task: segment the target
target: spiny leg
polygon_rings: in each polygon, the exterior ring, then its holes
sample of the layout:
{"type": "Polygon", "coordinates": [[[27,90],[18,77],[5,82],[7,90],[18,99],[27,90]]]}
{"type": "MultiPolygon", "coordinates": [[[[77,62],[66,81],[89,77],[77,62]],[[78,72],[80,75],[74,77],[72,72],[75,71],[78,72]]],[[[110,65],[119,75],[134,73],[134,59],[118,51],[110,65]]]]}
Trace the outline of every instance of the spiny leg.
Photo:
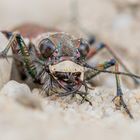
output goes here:
{"type": "Polygon", "coordinates": [[[92,102],[87,98],[87,94],[88,93],[79,91],[75,93],[82,97],[81,103],[83,103],[83,101],[84,101],[88,102],[92,107],[92,102]]]}
{"type": "MultiPolygon", "coordinates": [[[[108,49],[106,50],[114,57],[112,58],[116,58],[114,59],[117,60],[120,65],[124,68],[125,71],[126,69],[126,73],[127,72],[131,73],[130,72],[126,66],[125,66],[121,60],[109,46],[104,43],[101,42],[96,45],[92,47],[91,48],[89,54],[87,55],[87,59],[89,59],[94,56],[103,49],[106,48],[104,49],[108,49]]],[[[94,36],[90,35],[92,36],[90,36],[88,41],[90,45],[92,45],[96,42],[95,41],[93,42],[92,40],[96,40],[94,36]]]]}
{"type": "MultiPolygon", "coordinates": [[[[132,73],[122,61],[116,54],[113,50],[112,48],[107,45],[103,43],[99,43],[93,47],[92,46],[88,55],[87,54],[87,59],[91,58],[92,57],[98,53],[98,52],[104,48],[115,58],[118,63],[122,66],[125,71],[131,74],[132,74],[132,73]]],[[[90,36],[89,40],[88,41],[90,45],[93,45],[94,44],[96,39],[95,38],[94,36],[90,36]]],[[[136,78],[132,78],[134,82],[136,85],[140,84],[140,83],[136,78]]]]}
{"type": "Polygon", "coordinates": [[[36,74],[37,74],[35,65],[34,64],[30,55],[28,48],[25,43],[21,35],[17,33],[14,33],[3,31],[2,32],[9,40],[8,44],[5,49],[1,52],[0,53],[0,58],[7,58],[7,54],[10,48],[11,48],[14,54],[12,55],[18,57],[20,58],[18,59],[22,59],[22,63],[23,62],[25,67],[27,70],[27,71],[32,78],[35,79],[36,79],[36,74]],[[18,47],[18,51],[17,49],[18,47]]]}
{"type": "Polygon", "coordinates": [[[11,37],[7,35],[9,33],[5,31],[3,33],[3,31],[0,33],[4,34],[7,39],[9,39],[8,42],[9,40],[8,44],[5,49],[1,52],[0,53],[0,58],[6,58],[7,60],[7,54],[10,48],[14,47],[12,46],[17,46],[17,42],[15,42],[15,35],[11,35],[11,37]],[[6,35],[6,33],[7,33],[7,34],[6,35]]]}
{"type": "Polygon", "coordinates": [[[78,91],[77,94],[81,96],[82,98],[81,103],[83,103],[85,101],[89,102],[90,106],[92,104],[87,97],[88,91],[88,89],[90,89],[87,84],[85,80],[83,81],[82,82],[82,83],[85,88],[85,92],[78,91]]]}
{"type": "MultiPolygon", "coordinates": [[[[115,53],[112,49],[112,48],[107,45],[104,43],[98,43],[97,45],[92,48],[91,49],[87,57],[88,59],[92,57],[98,53],[98,52],[104,48],[108,50],[107,51],[113,56],[113,59],[114,57],[116,61],[117,60],[119,64],[123,67],[126,72],[131,73],[130,71],[121,60],[115,53]]],[[[91,40],[95,40],[95,39],[94,35],[92,38],[92,35],[89,39],[89,41],[88,41],[90,45],[93,45],[95,43],[91,40]]]]}
{"type": "Polygon", "coordinates": [[[58,95],[59,97],[68,96],[68,95],[72,95],[76,92],[74,91],[75,92],[71,91],[66,91],[68,92],[60,93],[58,95]]]}
{"type": "Polygon", "coordinates": [[[8,58],[12,58],[15,60],[12,63],[11,79],[18,80],[18,81],[22,80],[26,80],[27,78],[27,74],[25,72],[25,68],[24,70],[23,63],[24,63],[22,59],[18,54],[17,52],[16,54],[16,51],[12,54],[8,55],[7,54],[10,48],[12,48],[12,50],[19,50],[18,49],[18,44],[16,40],[14,39],[15,37],[13,33],[11,32],[5,31],[1,31],[0,33],[1,33],[7,38],[8,42],[8,44],[5,49],[1,52],[0,53],[0,57],[1,59],[5,58],[8,62],[8,58]],[[14,76],[17,75],[16,77],[14,76]]]}
{"type": "MultiPolygon", "coordinates": [[[[116,63],[117,62],[113,59],[109,60],[111,61],[105,61],[104,63],[100,64],[98,64],[95,68],[99,69],[100,70],[104,70],[109,68],[115,65],[116,63]]],[[[101,72],[100,71],[90,70],[86,72],[85,73],[85,77],[84,75],[85,79],[84,80],[85,82],[88,81],[94,77],[100,74],[101,72]]],[[[89,102],[90,105],[92,105],[92,104],[87,97],[87,88],[88,89],[87,85],[86,85],[83,83],[85,87],[85,90],[86,92],[78,92],[77,94],[81,96],[82,98],[81,104],[84,100],[85,101],[89,102]]],[[[91,67],[87,64],[85,64],[85,66],[90,68],[91,67]]]]}
{"type": "MultiPolygon", "coordinates": [[[[106,69],[106,63],[102,63],[104,64],[100,64],[101,67],[98,66],[93,68],[93,73],[91,69],[91,73],[88,72],[88,74],[90,74],[85,76],[85,80],[87,80],[87,81],[103,72],[103,73],[106,72],[110,73],[111,74],[115,74],[116,79],[117,93],[116,97],[113,99],[114,104],[115,102],[116,108],[120,109],[121,106],[123,106],[123,107],[128,115],[129,115],[129,117],[133,119],[133,117],[126,105],[123,99],[123,93],[121,88],[119,76],[120,74],[123,75],[125,74],[126,75],[131,77],[136,75],[131,75],[133,74],[119,72],[118,68],[118,64],[116,63],[114,63],[115,67],[115,71],[107,71],[103,69],[106,69]]],[[[92,68],[91,66],[87,65],[88,68],[92,68]]],[[[140,80],[140,77],[138,76],[134,78],[139,78],[140,80]]]]}
{"type": "MultiPolygon", "coordinates": [[[[117,93],[114,99],[113,98],[113,102],[114,102],[117,109],[120,109],[122,105],[123,107],[128,115],[129,115],[130,118],[133,119],[133,117],[128,108],[127,107],[127,106],[124,101],[123,98],[123,94],[120,83],[120,78],[118,74],[115,74],[116,79],[116,83],[117,93]]],[[[118,72],[119,71],[118,68],[118,64],[116,64],[115,67],[115,71],[118,72]]]]}

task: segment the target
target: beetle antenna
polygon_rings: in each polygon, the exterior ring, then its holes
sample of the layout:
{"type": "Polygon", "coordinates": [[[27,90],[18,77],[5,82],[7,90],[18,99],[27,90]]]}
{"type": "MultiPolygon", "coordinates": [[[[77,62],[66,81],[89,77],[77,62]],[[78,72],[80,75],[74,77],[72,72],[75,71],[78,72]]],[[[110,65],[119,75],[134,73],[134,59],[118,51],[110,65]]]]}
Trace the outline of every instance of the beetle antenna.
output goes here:
{"type": "Polygon", "coordinates": [[[93,70],[104,73],[117,74],[126,76],[133,77],[139,79],[140,79],[140,76],[138,75],[137,75],[130,73],[122,72],[118,71],[120,72],[106,70],[101,70],[97,68],[91,66],[87,64],[83,65],[87,68],[93,69],[93,70]]]}

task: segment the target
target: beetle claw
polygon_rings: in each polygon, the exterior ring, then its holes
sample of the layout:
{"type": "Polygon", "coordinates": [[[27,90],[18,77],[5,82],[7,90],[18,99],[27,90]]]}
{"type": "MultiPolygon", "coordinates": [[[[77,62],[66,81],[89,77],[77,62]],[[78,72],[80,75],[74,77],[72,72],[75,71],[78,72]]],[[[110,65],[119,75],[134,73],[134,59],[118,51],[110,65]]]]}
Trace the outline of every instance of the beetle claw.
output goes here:
{"type": "Polygon", "coordinates": [[[124,101],[122,96],[115,96],[112,101],[113,101],[115,105],[117,110],[120,110],[121,109],[121,105],[125,110],[127,114],[128,114],[131,119],[133,119],[133,117],[131,113],[127,107],[127,106],[124,101]]]}

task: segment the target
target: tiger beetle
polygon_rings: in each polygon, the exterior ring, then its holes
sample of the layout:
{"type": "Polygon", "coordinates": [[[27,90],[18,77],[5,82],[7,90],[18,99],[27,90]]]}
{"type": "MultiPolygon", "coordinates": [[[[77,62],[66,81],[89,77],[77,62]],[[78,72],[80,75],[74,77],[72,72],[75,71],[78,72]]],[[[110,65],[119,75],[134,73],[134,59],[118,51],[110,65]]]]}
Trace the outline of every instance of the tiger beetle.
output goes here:
{"type": "Polygon", "coordinates": [[[87,85],[88,81],[95,77],[101,73],[107,73],[114,74],[116,79],[116,95],[113,100],[117,109],[123,107],[130,118],[134,118],[133,117],[123,99],[123,93],[121,88],[119,75],[130,76],[134,81],[137,85],[139,83],[138,80],[140,77],[131,73],[129,70],[121,61],[110,47],[103,43],[96,43],[99,45],[94,45],[95,39],[92,35],[87,41],[82,38],[77,38],[64,32],[60,32],[56,30],[49,30],[46,28],[38,25],[26,24],[28,25],[23,25],[17,28],[10,32],[8,31],[0,31],[9,40],[8,44],[4,50],[0,54],[0,58],[5,58],[12,57],[17,65],[17,69],[21,79],[24,80],[30,77],[32,82],[42,87],[42,91],[44,92],[46,96],[56,95],[60,97],[65,96],[71,95],[73,96],[78,95],[82,98],[81,102],[86,101],[91,105],[92,104],[87,97],[89,86],[87,85]],[[110,53],[112,55],[113,59],[104,62],[104,63],[93,66],[87,64],[86,60],[96,55],[101,49],[107,49],[110,53]],[[126,72],[120,72],[118,63],[124,68],[126,72]],[[7,54],[11,47],[13,54],[9,57],[7,54]],[[106,70],[109,68],[115,66],[115,71],[106,70]],[[82,86],[85,88],[85,91],[79,91],[82,86]]]}

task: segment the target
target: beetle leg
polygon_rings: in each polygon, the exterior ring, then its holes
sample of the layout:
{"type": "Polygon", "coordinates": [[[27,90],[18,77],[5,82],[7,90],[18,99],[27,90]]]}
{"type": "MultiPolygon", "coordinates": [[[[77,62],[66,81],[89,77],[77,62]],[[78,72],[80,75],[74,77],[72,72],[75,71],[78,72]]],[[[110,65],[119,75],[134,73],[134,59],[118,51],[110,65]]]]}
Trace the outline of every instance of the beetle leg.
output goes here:
{"type": "MultiPolygon", "coordinates": [[[[110,66],[106,67],[100,67],[101,63],[99,66],[98,68],[98,66],[94,67],[89,65],[90,64],[85,63],[83,66],[92,70],[85,72],[85,80],[89,80],[99,74],[102,73],[115,74],[127,76],[133,78],[139,79],[140,81],[140,76],[138,75],[137,75],[130,73],[123,72],[117,71],[113,71],[105,70],[110,67],[110,66]]],[[[112,66],[116,64],[112,64],[111,67],[112,66]]]]}
{"type": "MultiPolygon", "coordinates": [[[[115,65],[115,71],[109,71],[110,73],[115,74],[116,79],[117,93],[117,94],[113,100],[113,102],[114,102],[117,109],[120,109],[121,107],[122,105],[123,107],[128,115],[130,115],[128,116],[132,119],[133,117],[128,108],[123,99],[123,94],[120,83],[119,74],[124,74],[120,72],[119,72],[118,68],[118,64],[116,62],[112,65],[115,65]]],[[[90,74],[89,76],[87,75],[88,76],[84,78],[87,78],[84,80],[89,80],[102,72],[107,72],[103,70],[109,67],[106,67],[106,64],[108,63],[103,63],[105,64],[100,65],[100,67],[98,66],[95,68],[97,71],[90,74]]]]}
{"type": "MultiPolygon", "coordinates": [[[[124,101],[123,98],[123,94],[120,83],[120,79],[118,74],[115,74],[116,79],[116,83],[117,93],[114,99],[113,100],[114,103],[117,109],[120,109],[122,105],[123,107],[128,115],[129,115],[130,118],[133,119],[133,117],[128,108],[127,107],[127,106],[124,101]]],[[[118,68],[118,64],[116,64],[115,67],[115,71],[118,72],[119,71],[118,68]]]]}
{"type": "MultiPolygon", "coordinates": [[[[116,97],[113,99],[113,103],[114,102],[117,109],[121,109],[120,108],[122,105],[123,107],[128,115],[129,115],[130,118],[134,118],[133,117],[126,105],[123,99],[123,94],[121,89],[119,76],[118,65],[117,63],[114,63],[115,67],[115,73],[112,74],[115,74],[116,78],[117,93],[116,97]]],[[[95,72],[91,75],[86,77],[88,81],[89,79],[90,81],[90,76],[92,78],[101,73],[103,71],[99,71],[105,69],[104,64],[102,64],[102,68],[100,67],[99,69],[98,65],[96,68],[100,70],[96,72],[95,72]]]]}
{"type": "Polygon", "coordinates": [[[28,48],[25,43],[21,35],[17,33],[13,33],[4,31],[5,32],[1,32],[5,35],[6,35],[7,38],[9,38],[9,40],[8,44],[5,49],[1,52],[0,53],[0,57],[1,57],[7,58],[7,54],[10,48],[12,49],[14,55],[16,55],[20,58],[22,59],[24,65],[27,70],[27,71],[33,79],[37,79],[36,78],[37,73],[36,68],[30,55],[28,48]],[[18,51],[17,49],[18,47],[18,51]]]}
{"type": "MultiPolygon", "coordinates": [[[[125,71],[131,74],[133,73],[127,68],[127,67],[115,53],[108,45],[105,45],[105,47],[108,51],[118,62],[124,69],[125,71]]],[[[139,85],[140,83],[136,78],[133,78],[134,83],[137,85],[139,85]]]]}
{"type": "Polygon", "coordinates": [[[59,93],[58,95],[59,97],[68,96],[69,95],[73,95],[73,92],[69,91],[66,92],[62,93],[59,93]]]}
{"type": "MultiPolygon", "coordinates": [[[[109,60],[111,61],[107,61],[102,64],[98,64],[95,68],[99,70],[105,70],[115,65],[116,63],[117,62],[113,59],[109,60]]],[[[90,70],[86,72],[85,73],[85,80],[90,80],[94,77],[100,74],[101,72],[100,71],[90,70]]]]}
{"type": "MultiPolygon", "coordinates": [[[[113,57],[114,58],[116,59],[118,63],[122,66],[125,71],[131,74],[132,74],[132,73],[122,61],[115,53],[109,46],[103,43],[100,43],[94,47],[93,46],[87,56],[87,60],[88,59],[92,57],[98,53],[98,52],[104,48],[107,49],[107,50],[113,57]]],[[[92,46],[95,41],[93,41],[91,40],[95,40],[94,35],[93,37],[91,36],[88,42],[89,42],[90,46],[91,44],[92,46]]],[[[140,84],[140,83],[136,78],[132,77],[133,80],[136,85],[140,84]]]]}
{"type": "Polygon", "coordinates": [[[7,59],[7,54],[12,45],[13,46],[16,45],[17,46],[17,43],[15,42],[15,35],[11,35],[12,33],[11,32],[6,32],[6,31],[0,32],[6,36],[7,39],[9,39],[9,42],[8,45],[6,47],[2,52],[0,52],[0,58],[6,58],[7,59]],[[10,36],[11,35],[11,36],[10,36]]]}
{"type": "Polygon", "coordinates": [[[81,103],[83,103],[84,101],[88,102],[92,107],[92,103],[87,97],[87,93],[86,92],[82,92],[80,91],[75,93],[79,95],[82,97],[81,103]]]}
{"type": "Polygon", "coordinates": [[[71,89],[72,90],[67,90],[67,91],[63,93],[63,92],[58,94],[59,98],[60,97],[71,95],[73,96],[73,93],[74,95],[77,91],[78,93],[79,88],[73,90],[71,89]]]}

